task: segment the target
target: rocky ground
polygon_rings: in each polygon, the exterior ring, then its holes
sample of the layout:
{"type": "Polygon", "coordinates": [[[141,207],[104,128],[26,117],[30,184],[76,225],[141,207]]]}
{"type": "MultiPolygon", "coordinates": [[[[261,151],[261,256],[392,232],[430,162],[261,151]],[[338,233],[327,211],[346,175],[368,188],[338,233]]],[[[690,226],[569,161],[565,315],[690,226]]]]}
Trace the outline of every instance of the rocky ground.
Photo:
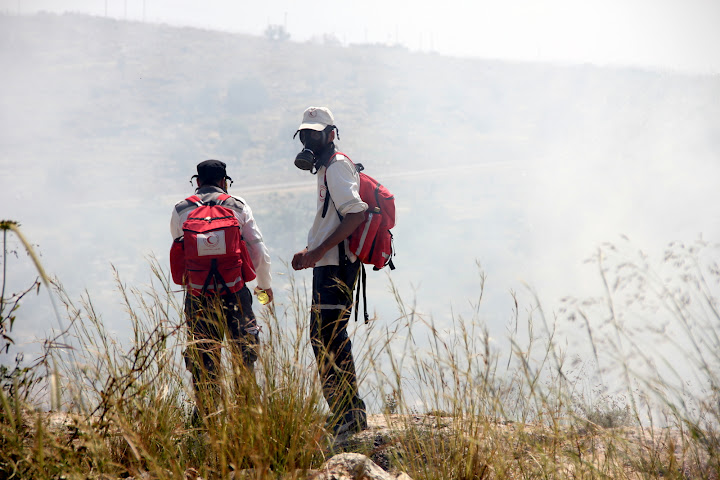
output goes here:
{"type": "MultiPolygon", "coordinates": [[[[698,455],[697,448],[690,453],[688,433],[677,430],[628,427],[605,429],[589,424],[580,431],[568,427],[568,431],[554,431],[547,427],[510,422],[482,423],[480,430],[469,434],[480,447],[488,468],[481,478],[495,478],[503,475],[495,471],[491,455],[507,455],[511,462],[523,462],[516,457],[543,454],[548,445],[560,443],[560,456],[567,455],[567,465],[559,468],[571,478],[578,475],[578,465],[595,464],[599,470],[618,463],[626,478],[658,478],[667,476],[671,470],[682,478],[699,478],[718,479],[717,472],[708,471],[707,452],[698,455]],[[648,466],[655,457],[660,459],[661,468],[648,466]]],[[[461,426],[454,424],[453,417],[433,415],[376,415],[368,417],[368,430],[355,434],[348,434],[329,440],[325,450],[326,461],[319,469],[290,476],[286,478],[316,480],[412,480],[410,476],[398,468],[397,455],[406,455],[408,435],[441,439],[444,435],[457,434],[461,426]]],[[[59,433],[73,429],[74,419],[66,414],[54,413],[47,417],[47,429],[59,433]]],[[[232,480],[261,478],[261,473],[253,470],[239,470],[230,475],[232,480]]],[[[186,480],[204,480],[195,470],[189,469],[185,474],[186,480]]],[[[135,480],[152,480],[150,473],[127,478],[135,480]]],[[[99,477],[103,480],[116,480],[109,477],[99,477]]]]}

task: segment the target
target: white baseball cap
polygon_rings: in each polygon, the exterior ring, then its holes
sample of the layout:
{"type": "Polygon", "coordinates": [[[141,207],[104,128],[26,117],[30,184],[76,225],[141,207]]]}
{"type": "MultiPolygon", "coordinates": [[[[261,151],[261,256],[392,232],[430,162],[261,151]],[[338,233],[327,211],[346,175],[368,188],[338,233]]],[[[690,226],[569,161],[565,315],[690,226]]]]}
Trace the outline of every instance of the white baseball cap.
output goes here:
{"type": "Polygon", "coordinates": [[[322,131],[328,126],[334,126],[334,118],[330,110],[326,107],[309,107],[304,111],[302,123],[297,130],[309,129],[318,131],[322,131]]]}

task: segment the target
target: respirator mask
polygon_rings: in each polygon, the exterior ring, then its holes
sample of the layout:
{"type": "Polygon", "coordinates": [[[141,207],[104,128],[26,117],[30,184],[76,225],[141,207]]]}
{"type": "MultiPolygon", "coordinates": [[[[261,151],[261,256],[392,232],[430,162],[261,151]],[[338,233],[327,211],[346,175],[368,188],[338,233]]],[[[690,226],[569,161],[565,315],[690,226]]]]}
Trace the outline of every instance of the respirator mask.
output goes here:
{"type": "Polygon", "coordinates": [[[313,174],[317,172],[317,163],[318,159],[325,150],[329,144],[328,139],[329,133],[336,127],[328,126],[324,130],[320,131],[305,129],[297,131],[293,138],[299,134],[299,138],[304,147],[302,151],[297,154],[294,163],[297,168],[309,171],[313,174]]]}

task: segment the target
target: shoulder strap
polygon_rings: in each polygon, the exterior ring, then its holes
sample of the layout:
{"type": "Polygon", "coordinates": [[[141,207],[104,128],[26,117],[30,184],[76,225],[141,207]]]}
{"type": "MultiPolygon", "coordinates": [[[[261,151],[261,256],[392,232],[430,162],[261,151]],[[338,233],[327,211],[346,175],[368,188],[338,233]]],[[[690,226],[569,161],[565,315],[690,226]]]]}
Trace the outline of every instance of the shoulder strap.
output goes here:
{"type": "MultiPolygon", "coordinates": [[[[325,218],[327,211],[329,207],[330,193],[326,178],[325,176],[324,181],[326,191],[322,214],[322,218],[325,218]]],[[[342,221],[342,217],[336,209],[336,211],[341,221],[342,221]]]]}
{"type": "Polygon", "coordinates": [[[192,195],[185,200],[198,206],[207,205],[220,205],[226,200],[232,196],[226,193],[224,194],[220,194],[217,198],[217,202],[211,201],[207,203],[203,202],[198,195],[192,195]]]}
{"type": "Polygon", "coordinates": [[[200,198],[196,195],[189,196],[191,197],[186,198],[186,201],[197,205],[200,206],[204,204],[200,198]]]}
{"type": "MultiPolygon", "coordinates": [[[[342,152],[336,152],[331,155],[325,167],[326,169],[324,173],[324,184],[326,189],[326,193],[324,203],[322,214],[322,218],[325,218],[327,211],[329,207],[330,193],[327,181],[327,170],[336,160],[336,156],[342,152]]],[[[343,220],[338,211],[338,215],[341,221],[343,220]]]]}

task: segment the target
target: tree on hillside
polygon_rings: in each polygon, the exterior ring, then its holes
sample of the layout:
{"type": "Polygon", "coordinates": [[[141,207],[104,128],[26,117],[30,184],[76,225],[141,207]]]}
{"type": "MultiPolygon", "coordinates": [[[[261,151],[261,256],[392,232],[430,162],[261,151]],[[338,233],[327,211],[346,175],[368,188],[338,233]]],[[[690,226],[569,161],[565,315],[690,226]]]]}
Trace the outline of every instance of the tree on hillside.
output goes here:
{"type": "Polygon", "coordinates": [[[265,37],[270,40],[275,41],[285,41],[289,40],[290,36],[286,29],[283,25],[269,24],[264,32],[265,37]]]}

